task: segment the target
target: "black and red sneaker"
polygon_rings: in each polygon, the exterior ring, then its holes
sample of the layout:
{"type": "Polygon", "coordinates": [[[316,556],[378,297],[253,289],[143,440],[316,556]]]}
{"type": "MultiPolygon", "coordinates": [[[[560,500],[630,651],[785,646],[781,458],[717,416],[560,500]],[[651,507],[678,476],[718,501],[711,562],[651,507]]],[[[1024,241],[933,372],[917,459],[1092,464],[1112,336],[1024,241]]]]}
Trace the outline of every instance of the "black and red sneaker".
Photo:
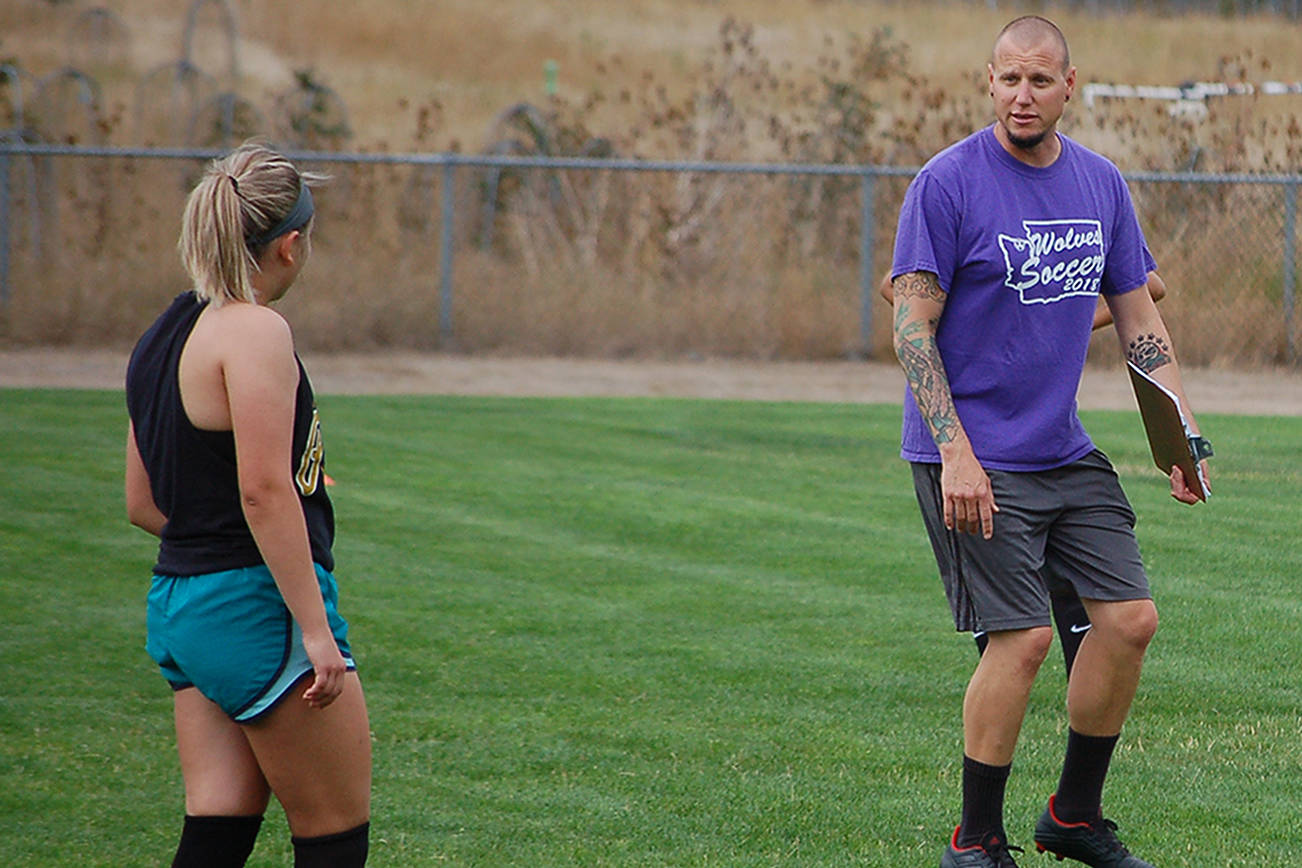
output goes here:
{"type": "Polygon", "coordinates": [[[1054,798],[1051,796],[1047,807],[1035,825],[1034,838],[1037,850],[1056,856],[1059,861],[1070,858],[1095,868],[1154,868],[1151,864],[1131,854],[1116,836],[1116,823],[1101,817],[1087,822],[1062,822],[1054,813],[1054,798]]]}
{"type": "Polygon", "coordinates": [[[1022,848],[1009,846],[999,835],[991,835],[978,844],[961,848],[957,845],[958,827],[956,827],[950,843],[940,861],[940,868],[1017,868],[1010,851],[1024,852],[1022,848]]]}

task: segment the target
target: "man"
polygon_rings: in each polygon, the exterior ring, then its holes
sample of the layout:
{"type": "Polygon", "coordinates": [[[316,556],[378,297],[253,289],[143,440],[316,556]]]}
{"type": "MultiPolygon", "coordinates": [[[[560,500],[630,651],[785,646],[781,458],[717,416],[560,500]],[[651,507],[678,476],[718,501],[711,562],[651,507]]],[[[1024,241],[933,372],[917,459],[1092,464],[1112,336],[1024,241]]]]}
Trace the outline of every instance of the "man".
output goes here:
{"type": "MultiPolygon", "coordinates": [[[[1158,623],[1133,530],[1134,517],[1107,457],[1095,449],[1076,415],[1075,401],[1098,295],[1104,295],[1127,357],[1177,394],[1188,408],[1166,329],[1146,286],[1145,244],[1124,182],[1114,165],[1060,134],[1056,128],[1077,81],[1063,33],[1044,17],[1017,18],[999,34],[987,69],[996,122],[935,156],[913,180],[901,210],[893,270],[895,347],[910,386],[905,402],[901,455],[912,463],[916,491],[958,630],[987,631],[989,641],[968,686],[963,707],[964,751],[962,816],[941,861],[942,868],[1015,868],[1003,823],[1004,791],[1031,687],[1051,641],[1047,573],[1067,579],[1082,598],[1093,626],[1080,646],[1068,684],[1069,741],[1058,786],[1034,829],[1037,848],[1093,866],[1153,868],[1127,851],[1102,813],[1102,789],[1114,748],[1137,688],[1143,658],[1158,623]]],[[[1171,471],[1171,495],[1188,504],[1198,500],[1178,470],[1171,471]]]]}

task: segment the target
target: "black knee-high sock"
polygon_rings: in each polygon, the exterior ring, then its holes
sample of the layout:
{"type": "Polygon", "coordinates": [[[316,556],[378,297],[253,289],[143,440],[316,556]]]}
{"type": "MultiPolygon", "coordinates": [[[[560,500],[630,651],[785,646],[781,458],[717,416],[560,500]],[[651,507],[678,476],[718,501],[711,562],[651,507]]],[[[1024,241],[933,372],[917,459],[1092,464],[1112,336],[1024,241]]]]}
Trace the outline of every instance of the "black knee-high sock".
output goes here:
{"type": "Polygon", "coordinates": [[[1082,822],[1094,820],[1100,816],[1102,792],[1112,755],[1119,736],[1085,736],[1069,728],[1066,757],[1054,801],[1054,811],[1059,820],[1066,822],[1082,822]]]}
{"type": "Polygon", "coordinates": [[[186,815],[181,838],[172,863],[172,868],[243,868],[253,848],[263,817],[259,815],[247,816],[198,816],[186,815]]]}
{"type": "Polygon", "coordinates": [[[366,864],[369,846],[369,822],[343,832],[311,838],[292,837],[295,868],[360,868],[366,864]]]}
{"type": "Polygon", "coordinates": [[[1003,823],[1004,792],[1012,765],[990,766],[964,755],[963,774],[963,798],[962,817],[956,841],[958,847],[966,847],[985,842],[993,834],[998,835],[1001,840],[1006,840],[1003,823]]]}

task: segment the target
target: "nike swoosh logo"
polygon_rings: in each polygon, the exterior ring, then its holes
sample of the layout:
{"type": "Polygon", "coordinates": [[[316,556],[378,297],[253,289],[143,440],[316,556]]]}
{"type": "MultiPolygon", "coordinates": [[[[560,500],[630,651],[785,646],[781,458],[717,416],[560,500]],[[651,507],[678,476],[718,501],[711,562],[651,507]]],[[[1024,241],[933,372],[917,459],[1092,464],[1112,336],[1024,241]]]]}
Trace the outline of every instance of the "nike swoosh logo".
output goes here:
{"type": "Polygon", "coordinates": [[[1070,632],[1078,634],[1086,632],[1091,628],[1092,624],[1086,623],[1082,625],[1076,624],[1069,625],[1070,632]]]}

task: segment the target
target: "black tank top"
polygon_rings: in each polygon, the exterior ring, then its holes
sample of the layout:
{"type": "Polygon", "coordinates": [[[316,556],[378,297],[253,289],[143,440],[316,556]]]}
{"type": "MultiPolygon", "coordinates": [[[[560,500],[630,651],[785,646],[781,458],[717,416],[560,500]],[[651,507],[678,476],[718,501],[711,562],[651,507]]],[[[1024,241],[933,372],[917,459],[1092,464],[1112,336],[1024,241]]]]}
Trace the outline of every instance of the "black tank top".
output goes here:
{"type": "MultiPolygon", "coordinates": [[[[142,336],[131,354],[126,376],[126,399],[138,449],[149,476],[154,501],[167,520],[162,532],[155,572],[161,575],[188,576],[256,565],[264,563],[241,509],[233,432],[200,430],[191,423],[181,402],[178,374],[181,351],[206,304],[192,292],[182,293],[142,336]]],[[[333,509],[324,485],[324,452],[315,401],[305,369],[295,355],[299,371],[292,448],[294,482],[303,508],[313,560],[328,570],[334,569],[332,550],[334,527],[333,509]]]]}

